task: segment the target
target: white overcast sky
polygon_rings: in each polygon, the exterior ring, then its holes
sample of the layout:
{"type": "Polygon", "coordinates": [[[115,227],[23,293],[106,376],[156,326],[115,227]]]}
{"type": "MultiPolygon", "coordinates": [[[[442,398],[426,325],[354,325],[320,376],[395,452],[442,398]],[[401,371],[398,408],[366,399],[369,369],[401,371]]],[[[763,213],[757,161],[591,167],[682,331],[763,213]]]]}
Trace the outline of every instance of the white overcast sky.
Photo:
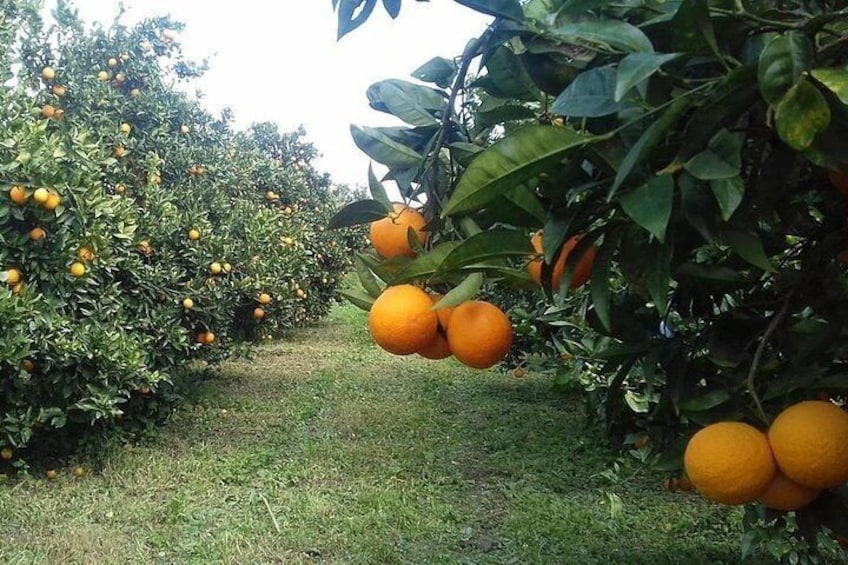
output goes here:
{"type": "MultiPolygon", "coordinates": [[[[259,121],[272,121],[289,131],[301,124],[307,129],[307,135],[323,155],[317,165],[320,170],[331,173],[334,182],[367,185],[368,158],[357,149],[350,136],[349,125],[396,125],[392,117],[370,110],[364,93],[371,83],[387,78],[409,78],[410,72],[434,56],[453,57],[460,54],[468,40],[480,34],[490,19],[450,0],[435,0],[425,3],[405,0],[399,19],[391,20],[380,5],[365,25],[336,42],[336,19],[329,0],[248,0],[228,1],[202,0],[125,0],[127,22],[134,22],[151,16],[168,14],[187,25],[180,37],[186,54],[193,59],[210,58],[211,69],[196,85],[204,92],[204,106],[215,113],[227,106],[233,109],[237,127],[242,128],[259,121]]],[[[120,0],[76,0],[75,4],[85,22],[112,22],[120,0]]]]}

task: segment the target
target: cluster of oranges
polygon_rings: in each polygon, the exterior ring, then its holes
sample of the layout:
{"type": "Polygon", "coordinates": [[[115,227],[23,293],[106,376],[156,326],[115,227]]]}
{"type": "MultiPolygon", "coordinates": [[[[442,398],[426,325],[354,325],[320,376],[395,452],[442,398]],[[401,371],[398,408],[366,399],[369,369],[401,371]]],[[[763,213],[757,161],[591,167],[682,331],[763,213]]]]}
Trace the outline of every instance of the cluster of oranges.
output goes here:
{"type": "MultiPolygon", "coordinates": [[[[455,307],[437,308],[442,295],[428,292],[410,283],[388,287],[375,301],[369,313],[369,328],[374,341],[385,350],[398,355],[418,354],[426,358],[437,360],[453,356],[462,363],[473,368],[484,369],[499,363],[511,348],[513,337],[512,325],[504,312],[491,303],[478,300],[467,301],[455,307]]],[[[426,220],[420,212],[403,204],[394,204],[392,213],[385,218],[372,223],[370,227],[370,239],[376,251],[384,258],[415,257],[417,253],[409,239],[423,245],[426,235],[426,220]]]]}
{"type": "Polygon", "coordinates": [[[686,473],[698,492],[706,498],[724,504],[735,505],[759,502],[772,509],[783,511],[797,510],[814,501],[822,490],[839,486],[848,481],[848,413],[829,401],[816,400],[801,402],[788,407],[779,414],[766,433],[743,422],[721,422],[709,425],[695,434],[689,442],[684,457],[686,473]]]}

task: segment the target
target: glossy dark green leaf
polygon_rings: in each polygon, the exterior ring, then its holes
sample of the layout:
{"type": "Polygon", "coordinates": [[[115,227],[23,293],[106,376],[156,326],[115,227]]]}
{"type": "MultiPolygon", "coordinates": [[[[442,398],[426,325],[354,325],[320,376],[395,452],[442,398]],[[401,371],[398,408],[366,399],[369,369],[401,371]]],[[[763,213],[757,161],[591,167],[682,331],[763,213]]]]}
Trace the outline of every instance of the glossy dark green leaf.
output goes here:
{"type": "Polygon", "coordinates": [[[434,311],[443,308],[456,306],[474,298],[482,286],[485,280],[484,276],[480,273],[472,273],[467,277],[457,286],[443,296],[441,300],[433,306],[434,311]]]}
{"type": "Polygon", "coordinates": [[[402,268],[395,273],[393,284],[431,278],[439,270],[446,257],[461,244],[458,242],[452,241],[439,244],[426,253],[422,254],[410,261],[402,268]]]}
{"type": "Polygon", "coordinates": [[[585,21],[571,22],[552,28],[549,32],[553,37],[567,44],[578,45],[592,49],[608,52],[614,52],[635,53],[639,52],[648,53],[653,52],[653,46],[650,40],[642,30],[622,20],[608,19],[602,19],[594,20],[590,19],[585,21]]]}
{"type": "Polygon", "coordinates": [[[779,102],[783,97],[798,81],[804,72],[811,68],[813,63],[815,50],[813,45],[806,35],[800,32],[788,32],[774,38],[771,42],[766,45],[760,56],[758,67],[758,81],[761,94],[768,103],[773,105],[779,102]]]}
{"type": "Polygon", "coordinates": [[[374,301],[374,298],[362,292],[354,290],[340,290],[339,294],[344,297],[354,305],[365,311],[369,311],[373,305],[374,301]]]}
{"type": "Polygon", "coordinates": [[[729,401],[734,395],[732,390],[726,389],[716,389],[699,396],[683,400],[677,405],[682,412],[696,412],[707,411],[717,407],[729,401]]]}
{"type": "Polygon", "coordinates": [[[532,101],[541,99],[541,94],[518,56],[510,49],[502,45],[494,51],[486,60],[487,75],[479,82],[485,86],[487,91],[500,98],[532,101]]]}
{"type": "Polygon", "coordinates": [[[448,88],[457,70],[457,66],[452,60],[441,57],[435,57],[411,73],[413,77],[425,82],[433,83],[442,88],[448,88]]]}
{"type": "Polygon", "coordinates": [[[379,281],[363,259],[361,255],[357,255],[354,260],[354,265],[357,276],[363,288],[371,297],[376,299],[382,292],[382,288],[379,281]]]}
{"type": "Polygon", "coordinates": [[[337,38],[340,39],[345,35],[362,25],[370,16],[378,0],[338,0],[336,7],[338,11],[338,27],[337,38]]]}
{"type": "Polygon", "coordinates": [[[677,268],[675,272],[678,277],[689,277],[698,278],[715,281],[736,282],[744,280],[744,277],[736,271],[727,267],[721,265],[717,265],[690,263],[685,263],[677,268]]]}
{"type": "Polygon", "coordinates": [[[717,226],[720,219],[720,215],[711,192],[705,183],[696,179],[690,174],[685,171],[678,176],[678,185],[680,190],[682,210],[685,218],[692,227],[696,229],[707,242],[713,242],[717,236],[717,226]]]}
{"type": "Polygon", "coordinates": [[[635,167],[646,159],[657,145],[664,139],[667,133],[677,122],[683,111],[689,107],[689,98],[679,98],[673,102],[665,112],[647,128],[626,154],[618,169],[609,197],[610,201],[620,187],[624,183],[635,167]]]}
{"type": "Polygon", "coordinates": [[[711,55],[721,58],[722,56],[719,50],[709,6],[708,0],[683,0],[680,4],[671,21],[672,45],[674,51],[685,52],[694,55],[706,56],[711,55]]]}
{"type": "Polygon", "coordinates": [[[581,118],[600,117],[618,112],[621,106],[615,99],[615,93],[617,77],[616,69],[611,66],[605,66],[582,72],[571,83],[556,99],[553,104],[551,110],[554,114],[571,117],[581,118]]]}
{"type": "Polygon", "coordinates": [[[726,230],[721,235],[722,242],[729,246],[734,252],[749,263],[759,268],[770,272],[774,270],[768,258],[761,240],[757,235],[749,232],[734,230],[726,230]]]}
{"type": "Polygon", "coordinates": [[[645,268],[644,272],[646,288],[660,316],[665,316],[668,304],[668,297],[671,279],[671,264],[674,248],[669,244],[658,245],[652,244],[648,249],[645,259],[645,268]]]}
{"type": "MultiPolygon", "coordinates": [[[[439,122],[432,107],[435,105],[437,109],[441,110],[445,100],[431,89],[422,86],[412,85],[400,85],[396,82],[385,82],[376,87],[380,99],[386,107],[388,112],[409,124],[415,126],[426,126],[435,124],[439,122]],[[429,95],[430,100],[421,100],[429,95]]],[[[369,89],[369,95],[373,91],[369,89]]]]}
{"type": "Polygon", "coordinates": [[[487,149],[477,156],[460,179],[442,215],[450,215],[478,209],[506,192],[557,165],[569,151],[588,145],[597,139],[593,136],[579,133],[569,128],[541,125],[525,127],[510,134],[487,149]]]}
{"type": "Polygon", "coordinates": [[[392,19],[396,19],[399,14],[401,7],[401,0],[382,0],[385,9],[392,19]]]}
{"type": "Polygon", "coordinates": [[[517,0],[454,0],[458,3],[482,13],[493,16],[514,20],[519,22],[523,20],[523,12],[521,6],[517,0]]]}
{"type": "Polygon", "coordinates": [[[477,118],[479,127],[487,127],[511,121],[537,119],[536,112],[528,107],[517,104],[509,103],[493,98],[489,98],[482,104],[478,110],[477,118]]]}
{"type": "Polygon", "coordinates": [[[818,68],[811,71],[812,76],[836,95],[843,104],[848,105],[848,68],[818,68]]]}
{"type": "Polygon", "coordinates": [[[372,163],[369,163],[368,175],[369,183],[369,189],[372,199],[383,204],[387,212],[392,210],[392,204],[381,182],[377,178],[373,170],[372,163]]]}
{"type": "Polygon", "coordinates": [[[467,265],[497,261],[507,258],[514,257],[529,258],[534,252],[533,248],[527,235],[521,231],[505,229],[495,229],[480,233],[465,240],[448,255],[442,263],[439,270],[443,272],[454,270],[467,265]]]}
{"type": "Polygon", "coordinates": [[[384,204],[376,200],[360,200],[352,203],[346,206],[334,215],[327,226],[331,229],[334,229],[369,223],[387,217],[389,211],[384,204]]]}
{"type": "Polygon", "coordinates": [[[485,150],[482,146],[466,142],[455,142],[448,145],[451,153],[451,157],[463,166],[467,167],[472,162],[475,157],[485,150]]]}
{"type": "Polygon", "coordinates": [[[631,53],[619,62],[617,73],[617,78],[614,98],[616,102],[620,102],[629,91],[650,77],[666,63],[679,57],[681,54],[661,54],[640,52],[642,53],[631,53]]]}
{"type": "Polygon", "coordinates": [[[778,133],[783,141],[792,148],[801,151],[808,148],[813,142],[817,134],[827,129],[830,123],[831,117],[830,107],[821,92],[807,80],[802,80],[790,89],[777,105],[775,116],[775,123],[778,133]]]}
{"type": "Polygon", "coordinates": [[[612,272],[612,260],[617,250],[622,233],[608,231],[597,253],[593,266],[592,276],[590,280],[590,290],[592,298],[592,303],[596,314],[606,330],[611,330],[610,304],[610,279],[612,272]]]}
{"type": "Polygon", "coordinates": [[[423,159],[419,153],[409,147],[398,142],[390,137],[379,128],[351,125],[351,133],[356,146],[374,160],[392,168],[408,168],[417,167],[423,159]]]}
{"type": "Polygon", "coordinates": [[[641,186],[621,196],[620,201],[622,208],[635,222],[655,236],[660,242],[664,241],[667,227],[671,215],[674,191],[674,178],[670,175],[662,175],[653,178],[641,186]]]}
{"type": "Polygon", "coordinates": [[[743,136],[736,134],[732,134],[727,130],[722,129],[709,142],[708,148],[692,157],[685,165],[686,170],[695,177],[702,180],[729,179],[739,176],[741,169],[741,151],[743,143],[743,136]]]}
{"type": "Polygon", "coordinates": [[[535,191],[526,185],[521,185],[506,194],[506,199],[516,207],[537,219],[540,223],[544,222],[547,216],[547,212],[538,196],[536,195],[535,191]]]}
{"type": "Polygon", "coordinates": [[[745,186],[741,176],[736,176],[731,178],[710,180],[710,186],[721,211],[723,221],[728,221],[741,203],[745,192],[745,186]]]}

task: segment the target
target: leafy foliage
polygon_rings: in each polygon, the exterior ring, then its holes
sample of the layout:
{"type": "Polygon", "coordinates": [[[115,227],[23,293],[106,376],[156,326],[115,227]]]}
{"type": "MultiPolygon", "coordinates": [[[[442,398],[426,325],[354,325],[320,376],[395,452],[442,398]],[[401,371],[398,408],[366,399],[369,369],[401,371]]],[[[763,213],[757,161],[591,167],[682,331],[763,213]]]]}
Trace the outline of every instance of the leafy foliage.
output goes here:
{"type": "MultiPolygon", "coordinates": [[[[384,180],[398,180],[404,197],[423,200],[432,228],[428,254],[416,259],[436,265],[416,278],[426,284],[457,283],[464,273],[439,250],[445,243],[476,239],[465,227],[500,234],[474,246],[474,269],[502,291],[520,283],[513,249],[501,247],[506,229],[528,238],[530,229],[545,228],[545,258],[551,263],[563,242],[580,233],[601,249],[589,292],[552,292],[550,307],[525,309],[526,327],[547,328],[536,333],[558,376],[577,370],[598,415],[617,438],[643,427],[666,449],[663,467],[680,468],[681,440],[698,427],[722,419],[747,420],[764,427],[787,404],[819,395],[844,399],[848,299],[843,252],[848,244],[845,195],[834,188],[848,169],[848,107],[845,94],[848,83],[848,12],[843,2],[625,2],[532,0],[460,3],[496,18],[455,63],[450,84],[430,71],[413,75],[442,89],[449,114],[435,127],[413,124],[383,132],[396,143],[392,154],[365,151],[391,170],[384,180]],[[416,166],[393,155],[421,154],[416,166]],[[479,76],[468,79],[469,67],[479,59],[479,76]]],[[[848,499],[836,489],[796,515],[801,539],[814,546],[821,530],[848,534],[836,516],[848,512],[848,499]]],[[[378,275],[387,266],[373,263],[378,275]]]]}

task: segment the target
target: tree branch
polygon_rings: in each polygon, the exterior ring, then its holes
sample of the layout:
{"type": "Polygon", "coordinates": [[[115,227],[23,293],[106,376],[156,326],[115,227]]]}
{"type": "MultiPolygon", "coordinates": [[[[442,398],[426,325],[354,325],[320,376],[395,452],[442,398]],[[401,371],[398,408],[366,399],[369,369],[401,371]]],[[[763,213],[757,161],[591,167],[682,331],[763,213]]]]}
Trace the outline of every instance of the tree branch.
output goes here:
{"type": "Polygon", "coordinates": [[[747,385],[748,391],[754,402],[759,417],[764,423],[769,424],[769,421],[765,413],[760,399],[756,391],[756,376],[766,346],[771,337],[788,313],[792,298],[794,294],[794,289],[786,296],[780,309],[772,318],[763,335],[754,355],[747,377],[747,385]]]}

